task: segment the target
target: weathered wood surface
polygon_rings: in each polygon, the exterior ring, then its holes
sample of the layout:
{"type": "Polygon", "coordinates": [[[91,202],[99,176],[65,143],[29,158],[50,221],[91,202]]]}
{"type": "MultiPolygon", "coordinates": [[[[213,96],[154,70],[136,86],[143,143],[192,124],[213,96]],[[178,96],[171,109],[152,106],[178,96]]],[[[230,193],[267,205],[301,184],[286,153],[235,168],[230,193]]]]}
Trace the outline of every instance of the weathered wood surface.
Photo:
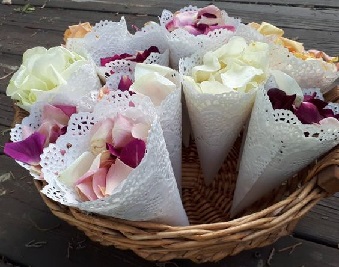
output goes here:
{"type": "MultiPolygon", "coordinates": [[[[20,0],[13,1],[16,5],[6,6],[0,5],[0,129],[6,133],[0,135],[0,177],[5,178],[0,180],[0,266],[37,266],[189,266],[198,266],[188,261],[175,261],[166,265],[144,261],[133,253],[110,248],[105,248],[86,239],[82,233],[53,216],[41,200],[26,171],[21,168],[12,160],[3,155],[3,145],[8,139],[8,132],[13,116],[11,100],[5,96],[6,86],[11,76],[4,77],[16,70],[21,62],[21,55],[28,48],[40,45],[48,47],[59,45],[62,41],[62,34],[67,26],[83,21],[97,22],[102,19],[118,20],[122,14],[132,24],[140,26],[146,21],[156,20],[163,8],[175,11],[183,5],[180,1],[162,1],[158,0],[140,1],[135,0],[121,1],[102,1],[98,3],[85,2],[81,3],[61,0],[48,1],[44,9],[39,9],[46,1],[33,0],[29,1],[36,6],[36,11],[30,14],[21,14],[12,10],[28,2],[20,0]],[[35,242],[40,242],[41,247],[35,248],[31,246],[35,242]]],[[[321,201],[300,221],[294,233],[295,237],[286,237],[269,247],[245,252],[215,264],[202,264],[201,266],[268,266],[267,260],[273,248],[276,248],[270,266],[338,266],[339,260],[338,246],[339,240],[339,195],[321,201]],[[282,248],[295,244],[302,242],[293,252],[276,252],[282,248]]],[[[213,1],[217,5],[226,10],[230,15],[242,17],[245,22],[256,21],[268,21],[284,28],[287,36],[296,38],[305,43],[307,48],[315,47],[334,55],[339,54],[338,38],[339,20],[339,0],[318,1],[314,0],[292,1],[249,1],[234,0],[232,1],[213,1]]],[[[189,2],[202,7],[210,2],[204,1],[189,2]]]]}

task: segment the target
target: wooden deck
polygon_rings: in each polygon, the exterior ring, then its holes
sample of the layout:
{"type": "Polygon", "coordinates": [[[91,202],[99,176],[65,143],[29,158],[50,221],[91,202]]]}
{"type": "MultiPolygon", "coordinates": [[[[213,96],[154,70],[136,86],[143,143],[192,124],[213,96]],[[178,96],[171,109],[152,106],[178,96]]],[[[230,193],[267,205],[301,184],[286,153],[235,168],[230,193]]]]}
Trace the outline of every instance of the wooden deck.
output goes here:
{"type": "MultiPolygon", "coordinates": [[[[13,115],[11,100],[5,96],[5,91],[11,75],[20,66],[22,53],[27,49],[36,46],[50,47],[61,44],[63,31],[70,25],[86,21],[94,23],[102,19],[118,20],[122,14],[131,24],[140,25],[150,20],[156,20],[163,8],[175,11],[184,5],[182,1],[158,0],[139,0],[84,2],[75,2],[64,0],[30,1],[35,7],[35,11],[29,14],[16,11],[28,2],[21,0],[12,0],[12,5],[0,5],[0,132],[0,213],[0,267],[8,266],[57,267],[80,266],[84,267],[93,266],[184,267],[199,266],[189,261],[174,261],[166,263],[158,263],[145,261],[129,251],[123,251],[110,247],[103,247],[87,239],[82,233],[53,216],[44,204],[26,171],[18,166],[15,162],[3,154],[3,145],[8,139],[8,130],[11,126],[13,115]]],[[[260,267],[267,266],[316,267],[339,266],[339,194],[320,202],[299,223],[293,235],[281,239],[271,246],[242,253],[236,256],[227,258],[218,263],[209,263],[198,265],[203,267],[232,266],[260,267]]],[[[326,51],[330,55],[339,55],[339,0],[233,0],[231,1],[212,1],[219,7],[226,10],[231,16],[240,16],[245,22],[256,21],[267,21],[285,29],[287,36],[298,39],[306,44],[306,48],[315,48],[326,51]]],[[[189,1],[192,5],[204,6],[210,3],[206,1],[189,1]]]]}

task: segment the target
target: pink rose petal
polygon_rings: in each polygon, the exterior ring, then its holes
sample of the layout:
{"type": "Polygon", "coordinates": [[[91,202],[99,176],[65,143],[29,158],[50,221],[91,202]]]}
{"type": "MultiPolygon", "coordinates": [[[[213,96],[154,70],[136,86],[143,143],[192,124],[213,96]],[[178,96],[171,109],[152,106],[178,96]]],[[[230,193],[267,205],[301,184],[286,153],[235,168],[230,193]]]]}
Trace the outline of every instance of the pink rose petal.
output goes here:
{"type": "Polygon", "coordinates": [[[88,177],[80,183],[75,186],[76,189],[82,201],[92,201],[98,199],[98,198],[93,189],[92,182],[92,177],[90,176],[88,177]]]}
{"type": "Polygon", "coordinates": [[[108,170],[107,168],[100,168],[93,174],[92,181],[93,190],[97,197],[97,198],[101,198],[104,197],[104,193],[106,185],[106,177],[108,170]]]}
{"type": "Polygon", "coordinates": [[[42,115],[42,121],[44,122],[48,121],[54,124],[57,123],[65,126],[66,125],[67,125],[69,120],[69,116],[65,114],[62,110],[52,105],[46,104],[45,106],[44,104],[42,115]]]}
{"type": "Polygon", "coordinates": [[[4,153],[16,160],[32,165],[38,165],[40,161],[40,155],[42,154],[46,138],[43,134],[36,132],[35,132],[27,138],[21,141],[17,142],[10,143],[6,143],[4,147],[4,153]]]}
{"type": "Polygon", "coordinates": [[[132,120],[120,114],[118,114],[115,120],[114,126],[112,132],[112,137],[113,145],[116,149],[121,148],[123,147],[133,139],[131,132],[132,130],[133,124],[132,120]]]}
{"type": "Polygon", "coordinates": [[[106,188],[105,195],[111,195],[113,191],[123,180],[127,178],[130,173],[130,172],[134,169],[128,166],[118,159],[117,159],[114,165],[113,163],[109,170],[106,177],[106,188]]]}
{"type": "Polygon", "coordinates": [[[117,149],[112,145],[107,143],[106,146],[107,144],[108,149],[111,154],[112,155],[116,157],[119,157],[121,152],[121,149],[117,149]]]}
{"type": "Polygon", "coordinates": [[[134,125],[132,129],[132,135],[134,138],[142,140],[146,142],[147,141],[148,133],[150,129],[150,125],[146,123],[138,123],[134,125]]]}
{"type": "Polygon", "coordinates": [[[120,158],[120,160],[126,164],[127,165],[133,168],[137,167],[142,160],[145,154],[146,150],[146,145],[144,141],[138,139],[134,139],[123,147],[121,151],[120,158]]]}
{"type": "Polygon", "coordinates": [[[53,106],[61,110],[65,114],[69,117],[77,112],[77,108],[75,106],[65,105],[55,105],[53,106]]]}

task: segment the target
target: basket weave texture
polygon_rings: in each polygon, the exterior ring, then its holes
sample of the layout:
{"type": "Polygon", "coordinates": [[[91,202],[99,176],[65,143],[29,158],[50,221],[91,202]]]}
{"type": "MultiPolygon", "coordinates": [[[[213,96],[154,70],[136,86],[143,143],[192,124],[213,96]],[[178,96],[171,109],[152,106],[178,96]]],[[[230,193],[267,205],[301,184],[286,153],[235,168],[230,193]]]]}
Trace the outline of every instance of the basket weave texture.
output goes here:
{"type": "MultiPolygon", "coordinates": [[[[182,197],[185,209],[192,225],[184,227],[174,227],[166,225],[148,222],[135,222],[92,214],[87,214],[75,208],[68,207],[55,202],[41,194],[43,200],[55,215],[82,230],[89,238],[106,246],[114,246],[120,249],[130,249],[143,258],[153,261],[167,261],[173,259],[189,259],[195,262],[217,261],[227,256],[234,255],[242,251],[271,244],[281,237],[287,235],[292,232],[300,218],[304,215],[320,200],[339,190],[339,146],[332,150],[324,157],[300,172],[247,209],[240,217],[230,220],[229,215],[237,174],[236,170],[237,166],[241,138],[239,137],[228,157],[225,161],[216,178],[210,186],[205,186],[203,179],[196,148],[194,144],[183,150],[182,181],[183,193],[182,197]]],[[[339,102],[339,87],[337,86],[325,95],[326,101],[339,102]]],[[[15,106],[15,122],[19,122],[26,114],[15,106]]],[[[35,180],[36,187],[40,192],[44,182],[35,180]]]]}

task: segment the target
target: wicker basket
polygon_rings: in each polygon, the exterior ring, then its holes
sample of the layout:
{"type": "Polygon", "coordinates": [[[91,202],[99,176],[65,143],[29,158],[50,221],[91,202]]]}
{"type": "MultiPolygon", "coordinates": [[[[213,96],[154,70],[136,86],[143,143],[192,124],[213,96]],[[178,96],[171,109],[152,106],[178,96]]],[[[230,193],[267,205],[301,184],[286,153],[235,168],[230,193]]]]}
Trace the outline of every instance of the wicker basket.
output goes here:
{"type": "MultiPolygon", "coordinates": [[[[236,254],[242,251],[271,244],[279,238],[292,232],[299,219],[309,211],[319,200],[339,191],[338,167],[339,161],[339,148],[337,147],[316,163],[303,170],[246,210],[241,217],[230,220],[229,213],[236,180],[236,169],[240,144],[240,137],[225,161],[217,177],[211,185],[207,187],[204,184],[195,145],[183,150],[183,184],[183,202],[190,221],[191,226],[183,227],[174,227],[161,224],[146,222],[135,222],[91,214],[84,213],[77,209],[61,205],[42,195],[43,200],[55,215],[82,230],[89,238],[106,246],[114,246],[120,249],[130,249],[140,256],[148,260],[167,261],[173,259],[189,259],[195,262],[217,261],[227,256],[236,254]]],[[[332,102],[339,101],[339,87],[336,87],[326,95],[327,100],[332,102]]],[[[19,121],[24,114],[17,107],[15,121],[19,121]]],[[[38,190],[42,190],[43,182],[35,180],[35,184],[38,190]]]]}

